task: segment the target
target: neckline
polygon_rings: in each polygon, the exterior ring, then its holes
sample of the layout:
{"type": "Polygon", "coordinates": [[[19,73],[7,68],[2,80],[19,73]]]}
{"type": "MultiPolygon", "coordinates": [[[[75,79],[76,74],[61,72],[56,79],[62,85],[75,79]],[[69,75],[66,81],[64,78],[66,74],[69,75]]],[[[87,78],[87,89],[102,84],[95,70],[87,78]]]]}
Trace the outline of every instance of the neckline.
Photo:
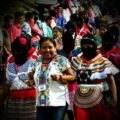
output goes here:
{"type": "Polygon", "coordinates": [[[47,62],[43,62],[43,56],[42,59],[42,64],[48,65],[57,55],[56,53],[52,58],[50,58],[52,59],[47,62]]]}

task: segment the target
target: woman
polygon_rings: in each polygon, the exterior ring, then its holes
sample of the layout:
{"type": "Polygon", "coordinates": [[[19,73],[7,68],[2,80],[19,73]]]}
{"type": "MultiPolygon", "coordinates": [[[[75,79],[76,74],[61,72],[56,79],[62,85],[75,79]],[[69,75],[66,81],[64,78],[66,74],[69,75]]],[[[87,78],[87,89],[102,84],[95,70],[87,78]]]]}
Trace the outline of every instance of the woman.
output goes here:
{"type": "Polygon", "coordinates": [[[4,88],[4,91],[2,100],[4,100],[8,95],[8,98],[6,107],[7,115],[6,113],[7,119],[8,120],[24,120],[22,119],[31,120],[35,120],[36,118],[36,107],[35,103],[36,97],[36,91],[33,85],[34,83],[34,82],[29,72],[29,67],[33,65],[37,58],[37,56],[36,52],[31,46],[30,40],[26,37],[27,38],[20,36],[22,37],[17,37],[12,43],[11,47],[13,56],[12,54],[9,58],[8,57],[6,72],[6,77],[7,79],[6,84],[4,88]]]}
{"type": "Polygon", "coordinates": [[[107,32],[103,34],[102,39],[102,45],[99,49],[100,53],[105,57],[108,59],[120,70],[120,48],[115,45],[116,44],[116,40],[115,37],[116,39],[115,35],[116,37],[115,33],[111,32],[113,31],[108,30],[107,32]]]}
{"type": "MultiPolygon", "coordinates": [[[[68,57],[68,59],[71,63],[71,59],[73,56],[77,56],[81,51],[80,48],[74,49],[74,46],[75,42],[73,38],[71,33],[67,32],[66,31],[63,35],[62,39],[63,45],[63,49],[58,51],[58,54],[65,56],[67,59],[68,57]],[[68,43],[69,41],[69,45],[68,43]]],[[[69,120],[74,120],[73,109],[73,100],[76,88],[77,88],[77,84],[75,79],[74,81],[71,81],[67,82],[68,89],[69,93],[70,104],[68,106],[67,115],[69,120]]]]}
{"type": "MultiPolygon", "coordinates": [[[[36,86],[37,92],[37,115],[37,120],[64,120],[64,117],[66,113],[67,109],[68,96],[68,91],[67,86],[65,83],[68,81],[74,80],[74,76],[70,65],[67,59],[68,58],[62,57],[64,56],[57,55],[56,50],[56,44],[54,40],[50,38],[43,38],[45,39],[41,39],[40,43],[41,51],[41,56],[39,56],[37,61],[38,61],[36,65],[35,70],[34,78],[36,86]]],[[[34,71],[34,67],[32,67],[30,72],[34,71]]]]}
{"type": "Polygon", "coordinates": [[[97,48],[95,43],[93,39],[89,38],[83,38],[81,41],[81,46],[82,54],[78,55],[78,56],[73,58],[72,61],[74,71],[75,70],[77,78],[78,87],[75,94],[74,101],[74,110],[75,120],[111,120],[115,119],[116,120],[120,119],[118,115],[117,117],[117,113],[114,108],[116,107],[117,101],[117,95],[115,81],[112,75],[118,72],[118,69],[107,59],[101,56],[101,54],[97,53],[97,48]]]}
{"type": "Polygon", "coordinates": [[[56,43],[56,49],[59,50],[63,49],[62,35],[63,32],[61,27],[59,26],[57,26],[53,28],[53,36],[56,43]]]}

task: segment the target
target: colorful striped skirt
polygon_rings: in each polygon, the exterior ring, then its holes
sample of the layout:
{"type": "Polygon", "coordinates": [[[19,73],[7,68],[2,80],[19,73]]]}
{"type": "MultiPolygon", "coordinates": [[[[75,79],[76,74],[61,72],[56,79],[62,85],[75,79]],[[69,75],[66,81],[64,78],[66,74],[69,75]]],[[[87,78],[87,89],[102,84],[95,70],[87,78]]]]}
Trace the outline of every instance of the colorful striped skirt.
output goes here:
{"type": "Polygon", "coordinates": [[[36,107],[35,102],[36,104],[36,99],[35,97],[31,98],[23,98],[25,97],[21,98],[14,98],[10,96],[9,96],[7,101],[6,110],[6,114],[7,120],[36,120],[36,107]]]}

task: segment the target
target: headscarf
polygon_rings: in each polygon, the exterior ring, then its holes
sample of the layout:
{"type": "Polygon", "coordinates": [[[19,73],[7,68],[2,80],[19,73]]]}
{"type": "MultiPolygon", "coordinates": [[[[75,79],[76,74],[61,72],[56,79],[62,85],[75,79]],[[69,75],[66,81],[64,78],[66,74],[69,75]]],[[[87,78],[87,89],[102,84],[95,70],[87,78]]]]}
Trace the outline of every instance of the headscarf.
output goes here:
{"type": "Polygon", "coordinates": [[[12,43],[11,47],[13,56],[15,60],[15,62],[17,65],[21,65],[25,63],[26,62],[29,55],[28,54],[29,50],[31,49],[31,45],[30,40],[24,37],[20,36],[21,37],[17,37],[12,43]]]}
{"type": "Polygon", "coordinates": [[[93,58],[97,55],[97,46],[94,39],[91,38],[87,38],[87,37],[84,38],[81,40],[81,49],[83,53],[83,55],[87,60],[89,60],[93,58]],[[86,47],[84,45],[87,45],[86,47]],[[90,45],[92,45],[90,46],[90,45]],[[91,47],[92,46],[92,47],[91,47]]]}

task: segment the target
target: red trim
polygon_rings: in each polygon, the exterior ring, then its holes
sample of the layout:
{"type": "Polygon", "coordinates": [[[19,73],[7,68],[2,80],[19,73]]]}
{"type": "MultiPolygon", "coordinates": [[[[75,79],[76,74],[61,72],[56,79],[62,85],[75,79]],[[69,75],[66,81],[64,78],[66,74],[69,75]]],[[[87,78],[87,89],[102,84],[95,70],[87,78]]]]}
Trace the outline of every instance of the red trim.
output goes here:
{"type": "Polygon", "coordinates": [[[14,57],[12,55],[8,58],[7,62],[10,63],[14,62],[14,57]]]}
{"type": "Polygon", "coordinates": [[[36,98],[36,90],[32,88],[31,89],[17,90],[12,90],[10,93],[10,97],[15,98],[36,98]]]}
{"type": "Polygon", "coordinates": [[[97,80],[93,80],[92,83],[95,84],[99,84],[104,82],[104,79],[95,79],[97,80]]]}

